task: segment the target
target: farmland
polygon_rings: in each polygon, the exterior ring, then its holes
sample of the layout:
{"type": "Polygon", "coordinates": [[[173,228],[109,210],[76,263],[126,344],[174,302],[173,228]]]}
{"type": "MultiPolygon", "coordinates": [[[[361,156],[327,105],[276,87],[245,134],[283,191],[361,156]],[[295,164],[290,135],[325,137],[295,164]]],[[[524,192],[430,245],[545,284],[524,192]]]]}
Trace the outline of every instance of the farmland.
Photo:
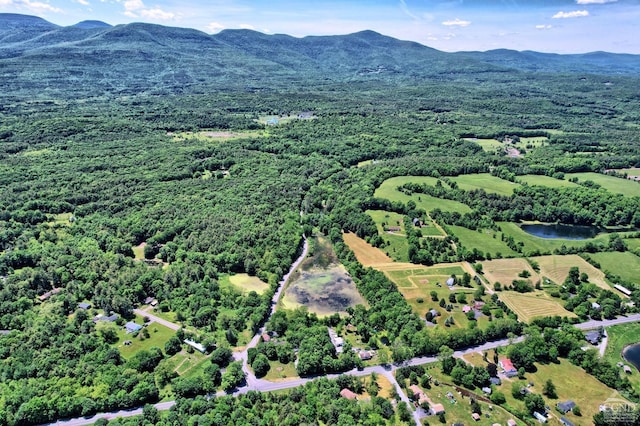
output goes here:
{"type": "Polygon", "coordinates": [[[499,297],[511,310],[517,314],[519,320],[527,323],[536,318],[555,316],[574,318],[575,314],[566,310],[559,301],[550,297],[544,291],[539,291],[523,294],[510,291],[506,292],[502,291],[499,297]]]}
{"type": "Polygon", "coordinates": [[[377,210],[369,210],[365,212],[372,217],[377,226],[379,235],[381,235],[385,243],[384,251],[396,260],[401,261],[408,261],[408,245],[405,232],[403,216],[401,214],[377,210]],[[390,231],[388,227],[398,227],[399,231],[390,231]]]}
{"type": "Polygon", "coordinates": [[[581,247],[590,242],[601,242],[605,245],[608,241],[609,237],[606,233],[600,234],[591,239],[580,240],[558,239],[547,239],[534,236],[526,232],[520,228],[517,223],[509,222],[498,222],[499,227],[505,235],[512,236],[517,243],[522,243],[523,253],[527,255],[534,252],[545,253],[549,253],[564,247],[581,247]]]}
{"type": "Polygon", "coordinates": [[[635,283],[640,283],[640,258],[631,252],[603,252],[601,253],[597,253],[589,254],[589,256],[600,264],[602,271],[609,272],[622,278],[623,280],[635,283]]]}
{"type": "Polygon", "coordinates": [[[428,212],[437,208],[444,211],[458,212],[462,214],[471,212],[471,208],[464,204],[456,201],[438,198],[424,194],[413,194],[411,196],[397,190],[398,187],[406,183],[411,182],[420,184],[435,185],[438,179],[430,177],[403,176],[399,177],[391,178],[383,182],[375,191],[374,196],[392,201],[399,201],[405,203],[412,199],[415,202],[417,207],[423,209],[428,212]]]}
{"type": "Polygon", "coordinates": [[[358,261],[364,266],[376,267],[380,265],[390,264],[394,261],[381,250],[371,245],[353,233],[346,233],[342,235],[345,242],[354,253],[358,261]]]}
{"type": "Polygon", "coordinates": [[[605,281],[604,273],[593,266],[577,255],[554,255],[550,256],[544,256],[531,258],[539,264],[540,268],[540,276],[547,278],[559,285],[564,282],[568,275],[570,268],[574,267],[578,267],[580,271],[587,274],[591,283],[595,284],[599,287],[608,290],[612,290],[612,287],[605,281]]]}
{"type": "Polygon", "coordinates": [[[497,259],[482,262],[484,275],[487,280],[492,284],[499,281],[503,286],[510,284],[514,280],[520,279],[519,274],[523,271],[527,271],[530,275],[529,279],[534,283],[540,279],[539,275],[534,271],[526,260],[521,258],[514,258],[510,259],[497,259]]]}
{"type": "Polygon", "coordinates": [[[469,191],[471,190],[482,189],[489,193],[494,193],[507,196],[513,194],[513,190],[521,185],[498,178],[487,173],[483,173],[481,174],[477,174],[461,175],[450,179],[457,183],[459,188],[469,191]]]}
{"type": "Polygon", "coordinates": [[[479,145],[486,151],[492,152],[496,150],[503,150],[503,143],[495,139],[470,138],[465,138],[465,140],[475,143],[479,145]]]}
{"type": "Polygon", "coordinates": [[[458,238],[461,244],[468,250],[477,249],[484,253],[488,253],[493,257],[505,257],[518,256],[519,254],[506,245],[500,238],[501,233],[489,229],[471,230],[461,226],[450,225],[446,228],[458,238]]]}
{"type": "Polygon", "coordinates": [[[565,179],[576,178],[581,182],[589,180],[599,185],[603,188],[613,193],[621,194],[628,197],[636,196],[640,196],[640,183],[635,181],[592,172],[586,172],[584,173],[570,173],[565,175],[565,179]]]}
{"type": "Polygon", "coordinates": [[[567,180],[558,179],[551,177],[543,175],[525,175],[517,177],[517,181],[531,185],[536,185],[549,187],[553,188],[566,187],[574,187],[578,184],[576,184],[567,180]]]}

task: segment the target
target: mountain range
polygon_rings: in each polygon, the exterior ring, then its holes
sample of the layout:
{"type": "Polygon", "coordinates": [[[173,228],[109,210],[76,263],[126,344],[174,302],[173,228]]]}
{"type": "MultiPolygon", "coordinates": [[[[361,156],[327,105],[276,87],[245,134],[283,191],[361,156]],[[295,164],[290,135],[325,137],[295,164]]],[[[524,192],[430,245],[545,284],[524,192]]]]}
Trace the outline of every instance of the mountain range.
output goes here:
{"type": "Polygon", "coordinates": [[[0,14],[0,90],[7,94],[23,94],[26,90],[42,94],[71,90],[96,93],[136,93],[155,90],[182,91],[201,86],[256,88],[282,87],[293,82],[311,84],[366,80],[390,81],[424,79],[454,79],[485,74],[516,72],[579,73],[610,75],[634,75],[640,71],[640,55],[615,54],[600,52],[577,55],[562,55],[525,51],[501,50],[447,53],[413,42],[399,40],[370,31],[338,36],[311,36],[300,38],[284,35],[269,35],[249,30],[225,30],[213,36],[196,30],[140,23],[113,26],[100,21],[84,21],[72,26],[62,27],[35,16],[12,14],[0,14]]]}

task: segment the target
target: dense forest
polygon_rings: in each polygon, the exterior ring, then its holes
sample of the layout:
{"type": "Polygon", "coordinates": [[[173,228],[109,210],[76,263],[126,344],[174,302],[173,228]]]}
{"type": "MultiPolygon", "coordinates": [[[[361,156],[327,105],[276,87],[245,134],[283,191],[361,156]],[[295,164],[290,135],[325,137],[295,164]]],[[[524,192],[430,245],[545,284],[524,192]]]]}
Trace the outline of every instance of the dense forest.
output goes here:
{"type": "MultiPolygon", "coordinates": [[[[367,32],[345,37],[361,46],[353,62],[330,78],[322,78],[338,59],[328,57],[319,72],[311,60],[319,44],[336,40],[306,40],[304,48],[283,36],[290,52],[301,49],[295,61],[246,78],[268,61],[254,56],[264,36],[248,32],[225,32],[225,49],[234,44],[246,56],[228,64],[228,75],[207,79],[191,44],[183,84],[177,76],[168,84],[154,55],[152,88],[132,74],[127,82],[115,79],[125,58],[100,72],[100,64],[86,65],[76,55],[84,45],[55,45],[35,78],[17,72],[25,64],[33,67],[32,39],[0,46],[4,103],[0,107],[0,399],[0,425],[26,425],[157,402],[161,397],[183,397],[163,421],[148,407],[143,418],[153,424],[384,424],[401,415],[386,399],[374,397],[368,405],[337,398],[341,388],[356,385],[319,379],[286,395],[251,392],[239,398],[187,399],[219,390],[232,391],[243,379],[239,363],[230,362],[229,351],[265,324],[277,284],[300,253],[304,234],[325,233],[369,306],[350,307],[346,318],[319,318],[304,311],[276,312],[266,325],[287,344],[262,344],[249,354],[252,365],[278,360],[286,365],[297,357],[297,374],[304,376],[346,371],[362,364],[351,351],[338,355],[327,334],[327,326],[351,324],[369,346],[387,345],[395,363],[420,355],[437,355],[443,346],[455,349],[532,332],[510,312],[483,328],[429,329],[383,272],[363,267],[342,240],[343,231],[376,241],[377,227],[365,210],[377,207],[412,217],[427,214],[411,205],[374,198],[374,190],[387,178],[409,175],[442,178],[442,186],[407,184],[401,190],[466,203],[474,212],[463,215],[441,211],[430,212],[441,223],[476,229],[497,227],[494,222],[528,220],[633,228],[640,225],[639,197],[624,197],[587,184],[572,189],[523,186],[508,196],[459,189],[447,182],[447,177],[483,172],[512,180],[525,174],[552,175],[640,166],[638,77],[579,65],[539,74],[430,50],[367,32]],[[176,333],[177,346],[153,347],[126,358],[116,347],[116,329],[94,320],[94,314],[117,315],[120,329],[147,298],[154,298],[192,334],[176,333]],[[221,351],[196,378],[180,378],[166,365],[186,336],[221,351]],[[515,136],[544,136],[548,141],[518,158],[487,150],[467,138],[515,136]],[[255,275],[270,286],[262,295],[221,285],[221,277],[236,273],[255,275]],[[51,56],[72,48],[67,65],[88,71],[77,81],[60,71],[51,56]],[[379,50],[395,52],[393,74],[354,73],[385,59],[379,50]],[[133,252],[144,244],[144,259],[133,252]],[[246,76],[226,86],[232,75],[246,76]],[[15,85],[5,78],[20,74],[15,85]],[[418,51],[420,60],[407,62],[418,51]],[[93,311],[80,307],[90,301],[93,311]]],[[[452,250],[453,239],[423,239],[409,232],[410,260],[423,264],[478,259],[452,250]]],[[[572,339],[561,354],[608,384],[636,397],[628,382],[614,378],[610,368],[580,353],[572,339]]],[[[619,296],[586,288],[567,304],[584,318],[591,294],[611,305],[608,317],[621,312],[619,296]]],[[[549,341],[529,340],[512,349],[523,368],[547,352],[549,341]]],[[[117,31],[148,50],[140,38],[140,25],[104,30],[91,43],[108,43],[117,31]]],[[[167,50],[195,34],[172,38],[170,30],[152,27],[154,37],[172,40],[167,50]]],[[[234,50],[224,50],[225,58],[232,58],[234,50]]],[[[597,246],[593,251],[616,250],[597,246]]]]}

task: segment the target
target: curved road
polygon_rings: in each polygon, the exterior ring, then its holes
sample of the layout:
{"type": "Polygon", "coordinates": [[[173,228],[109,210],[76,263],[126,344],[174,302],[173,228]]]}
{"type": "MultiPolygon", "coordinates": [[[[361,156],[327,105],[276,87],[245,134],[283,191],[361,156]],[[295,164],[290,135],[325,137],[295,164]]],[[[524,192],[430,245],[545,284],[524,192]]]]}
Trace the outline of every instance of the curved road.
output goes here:
{"type": "MultiPolygon", "coordinates": [[[[244,351],[234,353],[234,358],[243,361],[243,369],[245,373],[247,385],[235,391],[233,395],[245,394],[251,390],[265,392],[287,389],[301,386],[317,377],[302,378],[273,382],[256,378],[247,366],[247,349],[258,344],[260,336],[264,331],[264,326],[253,338],[244,351]]],[[[428,356],[426,357],[417,357],[399,364],[370,366],[360,370],[355,369],[342,373],[357,376],[367,376],[374,372],[387,378],[395,387],[402,400],[410,404],[409,400],[400,387],[393,374],[397,368],[405,366],[413,366],[438,361],[437,356],[428,356]]],[[[142,407],[137,408],[97,414],[91,417],[86,417],[57,421],[46,426],[81,426],[93,424],[97,420],[101,418],[112,419],[119,417],[130,417],[142,414],[142,407]]],[[[600,327],[604,327],[640,321],[640,313],[610,320],[597,321],[592,320],[574,325],[579,329],[584,330],[600,327]]],[[[454,356],[458,357],[475,352],[481,352],[498,347],[506,346],[524,340],[524,335],[514,339],[503,339],[468,348],[454,352],[454,356]]],[[[308,252],[308,243],[305,238],[303,252],[280,282],[280,286],[273,297],[270,315],[272,315],[283,288],[290,275],[300,264],[308,252]]],[[[159,410],[168,410],[175,405],[175,401],[168,401],[153,405],[159,410]]],[[[417,409],[413,414],[416,424],[420,424],[420,413],[417,409]]],[[[324,377],[331,378],[337,378],[340,374],[331,374],[324,377]]],[[[222,391],[216,395],[225,395],[222,391]]],[[[142,311],[146,315],[155,320],[149,315],[142,311]]]]}

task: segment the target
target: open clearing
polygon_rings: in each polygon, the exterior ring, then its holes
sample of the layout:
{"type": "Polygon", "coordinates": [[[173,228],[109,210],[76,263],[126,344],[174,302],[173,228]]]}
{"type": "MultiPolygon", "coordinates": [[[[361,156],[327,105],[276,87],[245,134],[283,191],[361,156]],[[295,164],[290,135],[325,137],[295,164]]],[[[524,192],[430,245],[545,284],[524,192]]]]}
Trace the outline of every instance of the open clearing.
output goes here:
{"type": "Polygon", "coordinates": [[[523,294],[511,291],[504,291],[499,293],[499,298],[514,312],[518,315],[518,320],[528,323],[535,318],[552,316],[571,317],[577,317],[574,313],[568,311],[557,301],[553,299],[545,293],[541,291],[523,294]]]}
{"type": "Polygon", "coordinates": [[[525,183],[531,186],[535,185],[549,187],[553,188],[566,187],[574,187],[578,185],[567,180],[555,179],[555,178],[543,175],[525,175],[523,176],[518,176],[517,180],[522,183],[525,183]]]}
{"type": "Polygon", "coordinates": [[[620,178],[592,172],[587,172],[585,173],[576,173],[566,174],[565,177],[567,179],[575,177],[582,181],[590,180],[598,184],[603,188],[613,193],[617,193],[626,196],[640,196],[640,182],[633,181],[628,179],[620,178]]]}
{"type": "Polygon", "coordinates": [[[600,253],[589,254],[590,257],[598,262],[603,270],[619,276],[624,280],[636,283],[640,283],[640,257],[630,252],[604,252],[600,253]]]}
{"type": "Polygon", "coordinates": [[[560,286],[567,277],[571,267],[578,267],[581,273],[583,272],[587,274],[590,282],[601,288],[612,291],[612,287],[608,285],[603,272],[597,269],[577,255],[553,255],[549,256],[533,257],[532,260],[535,260],[540,265],[540,275],[548,278],[560,286]]]}
{"type": "Polygon", "coordinates": [[[409,182],[431,185],[435,186],[438,179],[432,177],[418,176],[401,176],[388,179],[381,184],[376,190],[374,194],[375,197],[387,199],[391,201],[399,201],[405,203],[412,199],[415,202],[417,207],[423,209],[428,212],[438,208],[443,211],[457,212],[462,214],[471,212],[471,208],[465,204],[456,201],[438,198],[425,194],[416,194],[408,195],[397,190],[397,187],[409,182]]]}
{"type": "MultiPolygon", "coordinates": [[[[604,358],[615,365],[619,362],[629,363],[623,358],[622,353],[625,347],[633,344],[640,343],[640,323],[628,323],[614,326],[607,327],[608,344],[605,353],[604,358]]],[[[640,372],[634,367],[630,365],[632,369],[632,373],[628,374],[624,374],[632,383],[637,390],[640,383],[640,372]]]]}
{"type": "Polygon", "coordinates": [[[403,215],[397,213],[378,210],[368,210],[364,213],[370,215],[376,224],[379,234],[385,242],[385,246],[383,250],[397,261],[408,261],[408,243],[406,237],[403,215]]]}
{"type": "Polygon", "coordinates": [[[500,238],[501,233],[488,229],[477,230],[475,231],[461,226],[447,225],[448,230],[459,239],[461,244],[468,250],[477,249],[484,253],[490,253],[492,257],[513,256],[520,255],[507,246],[500,238]]]}
{"type": "Polygon", "coordinates": [[[607,233],[602,233],[591,239],[578,240],[541,238],[529,234],[520,228],[517,223],[507,222],[496,222],[504,234],[512,236],[516,242],[521,242],[523,245],[523,251],[525,255],[537,252],[538,254],[543,253],[550,253],[557,249],[564,247],[582,247],[588,242],[608,244],[609,236],[607,233]]]}
{"type": "MultiPolygon", "coordinates": [[[[118,327],[118,342],[113,346],[116,346],[124,358],[128,359],[136,353],[142,350],[147,350],[153,347],[157,347],[163,349],[165,344],[175,332],[167,327],[155,322],[147,325],[146,327],[149,333],[149,338],[143,338],[143,333],[139,332],[135,338],[133,333],[127,334],[124,328],[116,326],[115,323],[103,324],[99,326],[114,326],[118,327]],[[130,345],[124,345],[124,341],[131,341],[130,345]]],[[[135,322],[140,325],[144,324],[142,317],[136,315],[135,322]]]]}
{"type": "Polygon", "coordinates": [[[484,151],[488,151],[492,152],[496,150],[496,149],[501,150],[503,147],[503,143],[495,139],[488,139],[468,138],[464,138],[464,140],[475,143],[481,146],[484,151]]]}
{"type": "Polygon", "coordinates": [[[491,175],[487,173],[478,174],[460,175],[450,179],[457,182],[459,188],[468,191],[482,189],[488,193],[494,193],[508,196],[513,194],[514,189],[520,187],[520,185],[491,175]]]}
{"type": "Polygon", "coordinates": [[[528,262],[522,258],[513,258],[511,259],[497,259],[482,262],[484,276],[492,285],[496,282],[501,283],[503,287],[506,285],[511,285],[513,280],[524,279],[518,276],[524,270],[529,271],[530,277],[526,278],[534,284],[540,279],[539,275],[533,270],[528,262]]]}
{"type": "Polygon", "coordinates": [[[222,275],[219,280],[220,284],[224,285],[228,284],[245,294],[254,291],[260,295],[265,293],[269,289],[269,285],[258,278],[244,273],[240,273],[233,275],[222,275]]]}
{"type": "Polygon", "coordinates": [[[353,233],[343,233],[343,239],[345,242],[354,253],[358,261],[365,267],[375,267],[379,265],[393,263],[393,259],[392,259],[379,249],[372,246],[362,239],[353,233]]]}
{"type": "Polygon", "coordinates": [[[295,309],[301,306],[306,306],[310,312],[315,313],[319,316],[327,316],[336,313],[346,313],[346,308],[360,304],[365,305],[365,301],[359,293],[352,279],[343,265],[339,264],[329,240],[319,235],[314,241],[313,255],[303,261],[299,268],[292,275],[281,302],[284,309],[295,309]]]}

